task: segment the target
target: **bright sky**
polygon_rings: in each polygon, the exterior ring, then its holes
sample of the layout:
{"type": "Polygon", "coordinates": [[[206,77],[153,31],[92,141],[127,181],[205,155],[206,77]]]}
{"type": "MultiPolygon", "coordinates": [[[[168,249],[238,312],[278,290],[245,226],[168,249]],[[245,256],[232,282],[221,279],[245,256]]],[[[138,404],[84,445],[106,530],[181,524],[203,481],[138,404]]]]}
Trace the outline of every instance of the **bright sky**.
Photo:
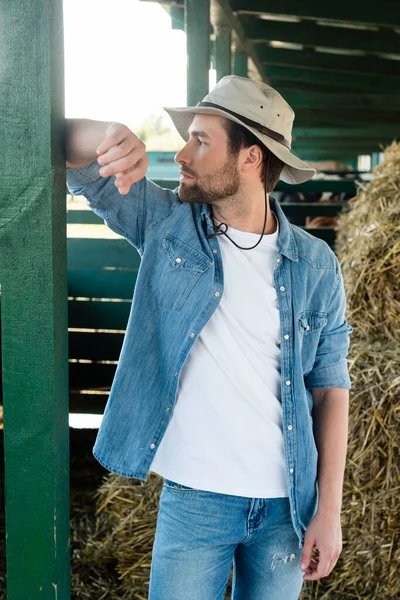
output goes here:
{"type": "Polygon", "coordinates": [[[162,113],[162,106],[186,106],[186,39],[183,31],[172,30],[170,17],[158,3],[130,0],[64,0],[64,13],[66,116],[70,118],[79,117],[123,122],[134,130],[149,113],[162,113]]]}

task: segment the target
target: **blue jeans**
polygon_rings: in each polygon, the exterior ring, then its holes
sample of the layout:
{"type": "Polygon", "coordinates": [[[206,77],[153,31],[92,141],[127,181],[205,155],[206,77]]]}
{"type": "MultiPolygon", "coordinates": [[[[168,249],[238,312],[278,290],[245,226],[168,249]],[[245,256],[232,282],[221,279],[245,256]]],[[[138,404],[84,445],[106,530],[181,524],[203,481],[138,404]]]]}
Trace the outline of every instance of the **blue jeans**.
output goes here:
{"type": "Polygon", "coordinates": [[[294,600],[298,598],[303,582],[303,574],[299,568],[301,555],[297,536],[292,525],[288,498],[257,499],[197,490],[164,479],[160,502],[153,552],[150,582],[149,600],[224,600],[232,563],[233,574],[232,600],[294,600]]]}

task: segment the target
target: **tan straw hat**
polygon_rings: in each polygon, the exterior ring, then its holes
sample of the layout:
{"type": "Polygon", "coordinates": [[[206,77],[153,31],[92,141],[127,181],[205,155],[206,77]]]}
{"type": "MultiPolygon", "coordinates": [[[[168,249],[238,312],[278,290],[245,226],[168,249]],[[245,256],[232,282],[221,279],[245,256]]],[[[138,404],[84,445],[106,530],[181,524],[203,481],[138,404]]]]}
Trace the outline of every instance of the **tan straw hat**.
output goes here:
{"type": "Polygon", "coordinates": [[[256,136],[272,153],[285,163],[280,178],[290,184],[299,184],[312,178],[316,171],[309,165],[291,153],[292,129],[295,114],[291,107],[275,89],[265,83],[233,75],[222,78],[209,94],[195,107],[175,108],[165,108],[179,133],[186,142],[189,138],[188,129],[195,114],[206,114],[223,116],[243,126],[256,136]]]}

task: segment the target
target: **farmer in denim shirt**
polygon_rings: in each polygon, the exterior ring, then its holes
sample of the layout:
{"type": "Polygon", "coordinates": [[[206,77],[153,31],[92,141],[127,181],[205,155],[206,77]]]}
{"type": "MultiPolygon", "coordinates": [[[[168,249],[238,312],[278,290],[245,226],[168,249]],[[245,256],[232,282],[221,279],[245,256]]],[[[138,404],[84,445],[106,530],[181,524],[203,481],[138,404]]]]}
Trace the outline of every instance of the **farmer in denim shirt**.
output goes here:
{"type": "Polygon", "coordinates": [[[130,316],[112,388],[93,452],[98,461],[115,474],[145,480],[150,470],[164,477],[153,551],[149,598],[153,600],[223,600],[233,563],[233,600],[290,600],[298,598],[303,581],[320,579],[330,574],[341,552],[340,514],[347,436],[349,378],[346,359],[350,329],[345,318],[345,298],[338,260],[327,244],[289,223],[276,200],[269,195],[279,179],[295,185],[311,178],[316,171],[290,152],[294,112],[280,95],[266,84],[235,76],[224,77],[197,107],[166,109],[186,143],[175,157],[182,173],[177,191],[162,189],[145,178],[148,162],[143,143],[123,124],[70,119],[67,123],[68,186],[72,193],[84,195],[91,209],[138,250],[141,260],[130,316]]]}

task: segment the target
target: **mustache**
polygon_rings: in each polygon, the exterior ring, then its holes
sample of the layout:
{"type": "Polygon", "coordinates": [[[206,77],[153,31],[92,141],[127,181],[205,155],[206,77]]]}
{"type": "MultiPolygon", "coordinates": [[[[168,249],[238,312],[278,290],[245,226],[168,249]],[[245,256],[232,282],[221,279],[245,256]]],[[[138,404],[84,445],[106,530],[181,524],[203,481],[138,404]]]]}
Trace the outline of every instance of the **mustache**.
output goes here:
{"type": "Polygon", "coordinates": [[[181,174],[186,175],[188,175],[193,177],[196,175],[193,172],[187,169],[180,169],[181,174]]]}

